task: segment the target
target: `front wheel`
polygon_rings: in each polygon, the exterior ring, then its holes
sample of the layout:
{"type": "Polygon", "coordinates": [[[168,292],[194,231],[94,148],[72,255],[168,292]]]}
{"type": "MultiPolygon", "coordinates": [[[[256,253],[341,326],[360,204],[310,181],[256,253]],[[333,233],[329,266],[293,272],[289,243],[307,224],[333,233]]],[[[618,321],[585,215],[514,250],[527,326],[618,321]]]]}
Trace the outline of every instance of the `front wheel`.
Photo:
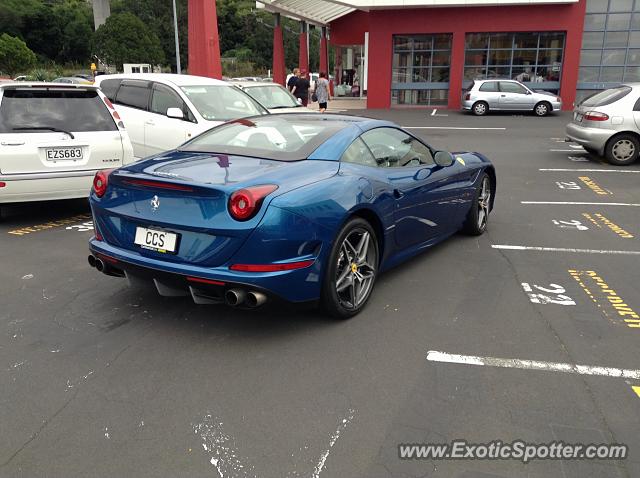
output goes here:
{"type": "Polygon", "coordinates": [[[370,224],[362,218],[353,218],[347,222],[338,235],[331,251],[324,276],[321,299],[324,309],[336,318],[344,319],[352,317],[362,310],[369,298],[374,285],[378,270],[379,255],[377,238],[370,224]]]}
{"type": "Polygon", "coordinates": [[[477,236],[483,234],[486,229],[491,208],[492,192],[492,187],[490,178],[488,174],[484,173],[480,182],[480,186],[477,190],[463,226],[463,231],[467,234],[477,236]]]}
{"type": "Polygon", "coordinates": [[[608,142],[605,149],[605,155],[608,162],[614,165],[623,166],[629,165],[636,161],[639,155],[640,149],[640,143],[635,136],[628,134],[622,134],[615,137],[608,142]]]}

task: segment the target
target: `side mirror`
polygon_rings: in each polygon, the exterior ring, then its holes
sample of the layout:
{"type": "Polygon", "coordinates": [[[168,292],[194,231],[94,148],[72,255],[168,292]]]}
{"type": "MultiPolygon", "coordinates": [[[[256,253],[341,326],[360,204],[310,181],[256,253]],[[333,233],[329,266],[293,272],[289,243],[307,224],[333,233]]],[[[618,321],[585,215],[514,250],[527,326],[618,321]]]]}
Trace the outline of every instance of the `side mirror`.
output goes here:
{"type": "Polygon", "coordinates": [[[296,98],[296,103],[297,101],[298,105],[302,105],[302,99],[300,98],[296,98]]]}
{"type": "Polygon", "coordinates": [[[447,167],[452,165],[454,161],[453,155],[446,151],[437,151],[434,156],[434,160],[437,165],[443,167],[447,167]]]}
{"type": "Polygon", "coordinates": [[[180,109],[176,107],[171,107],[167,109],[166,116],[171,118],[180,119],[184,119],[184,115],[181,109],[180,109]]]}

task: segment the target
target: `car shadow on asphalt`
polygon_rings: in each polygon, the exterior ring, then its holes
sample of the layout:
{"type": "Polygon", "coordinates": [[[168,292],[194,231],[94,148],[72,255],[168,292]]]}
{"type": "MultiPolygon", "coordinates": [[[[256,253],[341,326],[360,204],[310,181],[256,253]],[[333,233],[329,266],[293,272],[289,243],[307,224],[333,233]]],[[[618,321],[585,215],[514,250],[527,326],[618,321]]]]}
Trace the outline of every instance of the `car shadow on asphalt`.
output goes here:
{"type": "Polygon", "coordinates": [[[90,210],[88,199],[72,199],[71,200],[43,201],[19,203],[14,203],[6,205],[0,204],[0,226],[4,227],[17,228],[25,226],[31,226],[47,222],[56,221],[79,215],[90,215],[90,210]]]}

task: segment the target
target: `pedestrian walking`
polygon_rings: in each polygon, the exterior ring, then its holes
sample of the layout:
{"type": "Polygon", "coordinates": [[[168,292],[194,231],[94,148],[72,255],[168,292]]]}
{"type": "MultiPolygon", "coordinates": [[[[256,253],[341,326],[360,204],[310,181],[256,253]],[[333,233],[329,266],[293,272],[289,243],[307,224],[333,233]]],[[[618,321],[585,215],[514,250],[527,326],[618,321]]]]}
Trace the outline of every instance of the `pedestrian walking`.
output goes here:
{"type": "Polygon", "coordinates": [[[293,89],[295,86],[297,82],[299,74],[299,69],[295,67],[292,71],[292,74],[288,76],[286,85],[289,91],[293,91],[293,89]]]}
{"type": "Polygon", "coordinates": [[[300,70],[299,73],[298,78],[294,87],[292,93],[296,98],[300,100],[301,104],[306,107],[308,104],[308,94],[310,86],[310,83],[308,79],[306,70],[300,70]]]}
{"type": "Polygon", "coordinates": [[[319,105],[319,110],[322,114],[325,112],[328,106],[328,102],[330,99],[330,91],[329,82],[327,78],[327,74],[324,72],[320,72],[318,80],[316,80],[315,89],[314,93],[319,105]]]}

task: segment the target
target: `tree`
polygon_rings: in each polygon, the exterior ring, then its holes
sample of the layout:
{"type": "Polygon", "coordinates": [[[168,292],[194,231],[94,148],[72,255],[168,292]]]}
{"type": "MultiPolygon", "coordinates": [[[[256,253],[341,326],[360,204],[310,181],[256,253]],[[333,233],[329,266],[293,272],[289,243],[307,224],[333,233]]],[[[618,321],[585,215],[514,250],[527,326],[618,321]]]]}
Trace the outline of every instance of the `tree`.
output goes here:
{"type": "Polygon", "coordinates": [[[25,71],[33,67],[36,61],[36,56],[27,46],[23,40],[4,33],[0,37],[0,70],[5,73],[13,77],[18,71],[25,71]]]}
{"type": "Polygon", "coordinates": [[[123,63],[149,63],[153,65],[164,63],[165,58],[160,41],[157,36],[142,20],[130,13],[113,14],[106,20],[105,24],[99,27],[95,35],[95,48],[97,55],[109,64],[121,70],[123,63]]]}

